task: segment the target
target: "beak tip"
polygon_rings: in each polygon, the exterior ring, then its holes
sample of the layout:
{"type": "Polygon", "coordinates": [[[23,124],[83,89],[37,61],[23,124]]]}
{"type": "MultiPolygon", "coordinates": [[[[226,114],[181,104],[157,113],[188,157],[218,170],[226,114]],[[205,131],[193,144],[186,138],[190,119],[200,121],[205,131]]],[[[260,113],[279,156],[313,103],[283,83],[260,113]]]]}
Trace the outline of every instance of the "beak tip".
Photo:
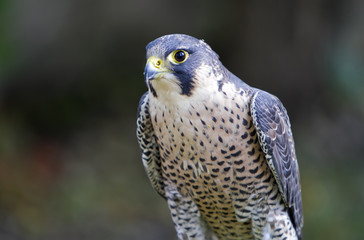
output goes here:
{"type": "Polygon", "coordinates": [[[144,73],[145,80],[148,81],[149,81],[153,79],[153,76],[148,74],[144,73]]]}

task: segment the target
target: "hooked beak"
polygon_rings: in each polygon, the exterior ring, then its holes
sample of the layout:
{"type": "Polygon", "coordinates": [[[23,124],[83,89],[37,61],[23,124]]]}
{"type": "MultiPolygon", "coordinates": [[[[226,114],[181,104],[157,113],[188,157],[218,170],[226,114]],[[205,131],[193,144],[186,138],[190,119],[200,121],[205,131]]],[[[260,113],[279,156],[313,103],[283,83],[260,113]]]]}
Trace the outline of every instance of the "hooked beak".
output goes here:
{"type": "Polygon", "coordinates": [[[159,58],[152,56],[147,61],[144,72],[145,79],[147,82],[155,79],[158,78],[166,72],[162,65],[162,60],[159,58]]]}

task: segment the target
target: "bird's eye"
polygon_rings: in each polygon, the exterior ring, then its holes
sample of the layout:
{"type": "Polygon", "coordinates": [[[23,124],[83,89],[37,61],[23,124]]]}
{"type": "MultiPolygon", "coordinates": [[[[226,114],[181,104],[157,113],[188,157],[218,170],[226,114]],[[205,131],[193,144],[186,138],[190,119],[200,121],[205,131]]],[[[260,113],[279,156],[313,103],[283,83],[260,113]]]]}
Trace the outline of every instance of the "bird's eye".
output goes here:
{"type": "Polygon", "coordinates": [[[173,51],[170,55],[171,56],[170,58],[171,62],[175,64],[179,64],[185,62],[187,59],[189,55],[185,50],[175,50],[177,51],[173,51]]]}
{"type": "Polygon", "coordinates": [[[183,62],[186,58],[186,53],[184,51],[180,50],[181,51],[177,51],[174,55],[174,59],[178,62],[183,62]]]}

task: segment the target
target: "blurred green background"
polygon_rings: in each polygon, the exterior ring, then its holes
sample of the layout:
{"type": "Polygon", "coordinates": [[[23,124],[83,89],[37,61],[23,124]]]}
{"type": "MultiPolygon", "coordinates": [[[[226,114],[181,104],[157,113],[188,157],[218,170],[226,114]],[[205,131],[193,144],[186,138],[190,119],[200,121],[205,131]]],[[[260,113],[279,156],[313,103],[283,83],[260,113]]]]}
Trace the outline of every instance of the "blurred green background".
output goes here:
{"type": "Polygon", "coordinates": [[[153,190],[144,172],[135,135],[136,110],[140,96],[146,91],[143,76],[146,44],[159,36],[170,33],[186,33],[205,40],[219,55],[225,66],[249,84],[279,96],[289,113],[293,127],[301,173],[305,222],[304,233],[305,239],[363,239],[364,231],[364,2],[360,0],[232,1],[189,1],[135,0],[131,1],[13,0],[0,0],[0,239],[10,240],[57,239],[176,239],[174,230],[166,204],[153,190]]]}

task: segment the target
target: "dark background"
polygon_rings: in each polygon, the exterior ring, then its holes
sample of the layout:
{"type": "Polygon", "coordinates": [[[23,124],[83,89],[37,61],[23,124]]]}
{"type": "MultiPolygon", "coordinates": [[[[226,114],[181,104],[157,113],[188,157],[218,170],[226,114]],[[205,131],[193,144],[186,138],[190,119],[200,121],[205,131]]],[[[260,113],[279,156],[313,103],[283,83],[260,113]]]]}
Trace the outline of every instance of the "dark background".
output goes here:
{"type": "Polygon", "coordinates": [[[364,46],[364,1],[358,0],[211,1],[189,1],[135,0],[131,1],[61,0],[0,0],[0,239],[10,240],[57,239],[176,239],[174,230],[166,204],[153,190],[144,172],[135,135],[136,108],[140,97],[146,90],[143,78],[146,44],[159,36],[171,33],[186,33],[205,40],[219,55],[225,66],[249,84],[279,96],[290,114],[301,173],[305,220],[304,233],[305,239],[362,239],[364,230],[364,46]]]}

